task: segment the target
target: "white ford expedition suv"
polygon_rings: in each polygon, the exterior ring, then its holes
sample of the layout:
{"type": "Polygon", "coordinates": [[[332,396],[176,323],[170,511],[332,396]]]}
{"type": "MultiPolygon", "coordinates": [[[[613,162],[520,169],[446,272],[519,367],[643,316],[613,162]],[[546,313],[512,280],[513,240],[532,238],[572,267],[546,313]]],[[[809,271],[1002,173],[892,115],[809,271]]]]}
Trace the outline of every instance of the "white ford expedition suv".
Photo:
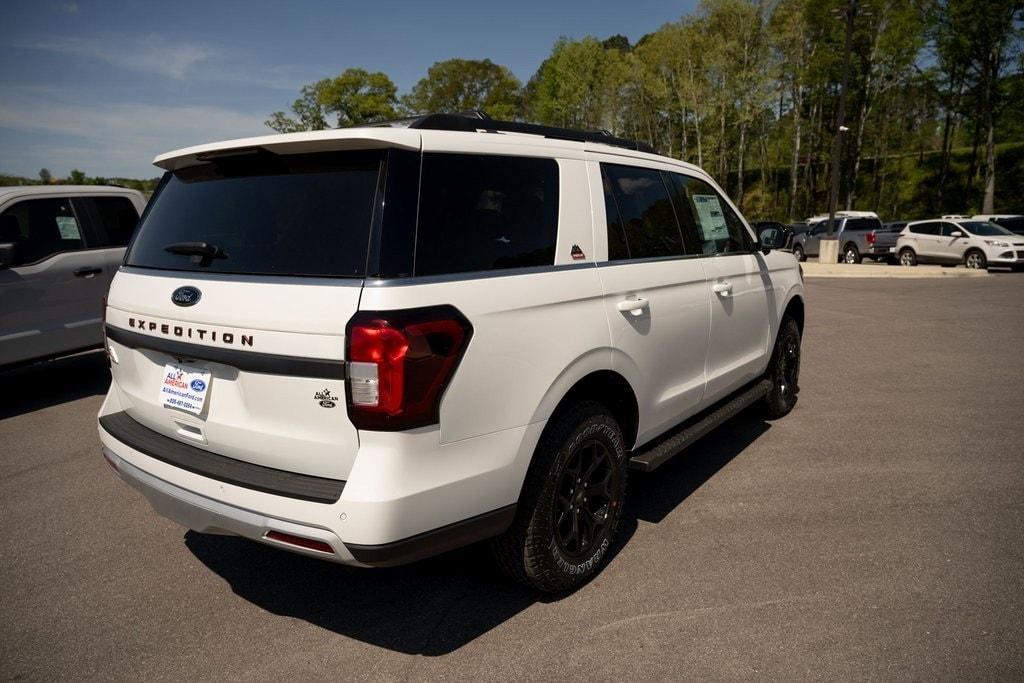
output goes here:
{"type": "Polygon", "coordinates": [[[732,414],[757,402],[774,418],[789,412],[796,400],[804,310],[802,277],[793,254],[773,250],[774,231],[759,240],[715,182],[697,167],[642,150],[640,145],[613,137],[463,115],[431,115],[388,125],[260,137],[194,147],[158,156],[154,163],[166,171],[109,292],[105,331],[113,381],[98,418],[104,456],[120,476],[144,494],[158,513],[197,531],[236,535],[314,557],[360,566],[393,566],[487,538],[503,571],[543,591],[562,591],[584,582],[602,567],[622,512],[628,468],[651,471],[732,414]]]}

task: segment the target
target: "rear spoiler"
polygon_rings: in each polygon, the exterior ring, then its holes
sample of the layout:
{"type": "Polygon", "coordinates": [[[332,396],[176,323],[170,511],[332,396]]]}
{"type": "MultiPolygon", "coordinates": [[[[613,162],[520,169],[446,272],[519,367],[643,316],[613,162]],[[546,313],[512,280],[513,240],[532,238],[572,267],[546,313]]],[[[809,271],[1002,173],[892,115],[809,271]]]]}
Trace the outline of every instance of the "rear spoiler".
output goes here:
{"type": "Polygon", "coordinates": [[[173,171],[203,163],[206,158],[223,155],[230,155],[233,150],[243,151],[259,148],[278,154],[296,154],[326,151],[357,150],[388,148],[397,148],[417,151],[421,149],[421,137],[418,130],[395,128],[351,128],[324,130],[246,138],[189,147],[159,155],[153,161],[154,165],[168,171],[173,171]]]}

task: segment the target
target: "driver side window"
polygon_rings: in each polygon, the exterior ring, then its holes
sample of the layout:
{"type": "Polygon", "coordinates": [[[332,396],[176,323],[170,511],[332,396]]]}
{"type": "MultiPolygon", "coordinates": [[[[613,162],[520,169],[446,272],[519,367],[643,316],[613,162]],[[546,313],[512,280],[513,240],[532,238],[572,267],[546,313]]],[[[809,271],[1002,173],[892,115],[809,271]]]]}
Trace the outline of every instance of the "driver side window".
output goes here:
{"type": "Polygon", "coordinates": [[[740,218],[711,185],[701,179],[681,174],[671,173],[672,182],[681,224],[689,235],[699,251],[704,255],[747,253],[753,248],[753,240],[740,218]]]}
{"type": "Polygon", "coordinates": [[[0,242],[16,244],[13,266],[35,263],[58,253],[82,250],[85,246],[81,229],[69,198],[48,198],[22,201],[4,211],[0,218],[0,242]]]}

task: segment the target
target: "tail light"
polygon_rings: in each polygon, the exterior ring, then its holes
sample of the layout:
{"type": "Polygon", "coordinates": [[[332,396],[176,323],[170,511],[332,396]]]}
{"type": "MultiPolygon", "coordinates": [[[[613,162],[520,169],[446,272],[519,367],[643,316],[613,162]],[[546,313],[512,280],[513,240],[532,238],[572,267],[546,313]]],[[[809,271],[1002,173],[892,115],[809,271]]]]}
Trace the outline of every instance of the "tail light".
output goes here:
{"type": "Polygon", "coordinates": [[[457,309],[449,305],[394,311],[360,311],[349,321],[346,331],[346,355],[348,371],[346,390],[348,412],[354,426],[360,429],[384,431],[402,430],[438,423],[441,398],[463,355],[472,333],[472,327],[457,309]]]}
{"type": "Polygon", "coordinates": [[[868,245],[873,246],[876,241],[876,234],[874,230],[867,232],[866,241],[868,245]]]}

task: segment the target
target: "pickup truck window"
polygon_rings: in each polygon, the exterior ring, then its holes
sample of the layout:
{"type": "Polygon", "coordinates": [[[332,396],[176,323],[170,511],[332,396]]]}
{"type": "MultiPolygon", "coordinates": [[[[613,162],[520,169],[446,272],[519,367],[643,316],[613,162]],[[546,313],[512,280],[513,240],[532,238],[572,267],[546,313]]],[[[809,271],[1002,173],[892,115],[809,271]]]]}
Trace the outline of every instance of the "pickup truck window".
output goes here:
{"type": "Polygon", "coordinates": [[[862,231],[879,230],[882,228],[882,224],[880,220],[876,218],[849,218],[844,225],[844,230],[855,231],[862,231]]]}
{"type": "Polygon", "coordinates": [[[139,217],[134,205],[130,200],[124,197],[97,197],[84,197],[82,201],[90,203],[94,206],[106,238],[104,246],[122,247],[127,245],[137,225],[139,217]]]}
{"type": "Polygon", "coordinates": [[[0,242],[16,244],[13,266],[35,263],[58,253],[82,250],[86,247],[80,226],[70,198],[44,198],[21,201],[6,209],[0,217],[0,242]]]}
{"type": "MultiPolygon", "coordinates": [[[[662,174],[658,170],[610,164],[601,164],[603,172],[608,180],[607,189],[618,209],[617,216],[610,217],[608,224],[610,246],[616,232],[624,233],[629,258],[635,259],[657,257],[681,256],[685,254],[681,235],[662,174]]],[[[621,247],[617,247],[617,256],[621,259],[621,247]]],[[[612,260],[611,245],[608,259],[612,260]]]]}

